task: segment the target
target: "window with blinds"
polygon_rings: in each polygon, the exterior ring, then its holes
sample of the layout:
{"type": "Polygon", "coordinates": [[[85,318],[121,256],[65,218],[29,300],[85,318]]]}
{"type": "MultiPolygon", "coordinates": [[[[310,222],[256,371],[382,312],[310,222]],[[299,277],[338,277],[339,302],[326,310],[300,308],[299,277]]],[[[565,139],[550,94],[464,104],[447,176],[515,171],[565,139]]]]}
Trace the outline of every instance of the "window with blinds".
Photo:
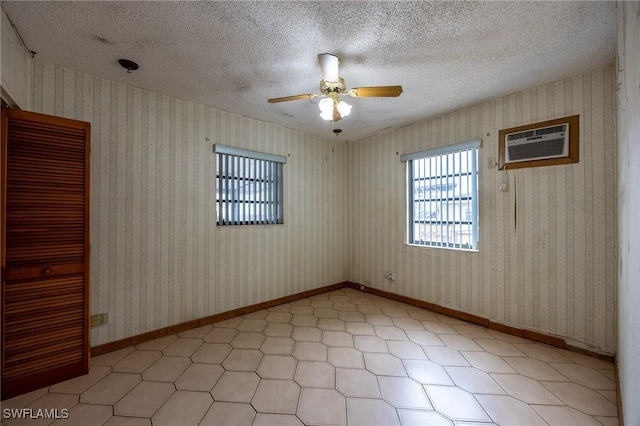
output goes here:
{"type": "Polygon", "coordinates": [[[216,189],[217,211],[217,226],[233,225],[283,224],[283,166],[286,162],[286,157],[240,149],[216,144],[214,150],[216,157],[216,189]]]}
{"type": "Polygon", "coordinates": [[[477,173],[479,140],[403,155],[400,160],[407,162],[408,192],[408,244],[422,246],[440,247],[467,250],[476,250],[478,245],[478,180],[477,173]]]}

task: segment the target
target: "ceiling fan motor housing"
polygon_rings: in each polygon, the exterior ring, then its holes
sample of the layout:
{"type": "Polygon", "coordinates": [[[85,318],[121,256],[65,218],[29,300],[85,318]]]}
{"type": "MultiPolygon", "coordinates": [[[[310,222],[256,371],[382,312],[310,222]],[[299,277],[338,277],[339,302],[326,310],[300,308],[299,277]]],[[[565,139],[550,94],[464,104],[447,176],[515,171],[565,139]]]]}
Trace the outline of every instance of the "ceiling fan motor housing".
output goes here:
{"type": "Polygon", "coordinates": [[[320,83],[320,91],[325,94],[334,93],[340,94],[344,91],[346,87],[345,82],[343,78],[339,77],[337,82],[333,82],[327,81],[323,79],[320,83]]]}

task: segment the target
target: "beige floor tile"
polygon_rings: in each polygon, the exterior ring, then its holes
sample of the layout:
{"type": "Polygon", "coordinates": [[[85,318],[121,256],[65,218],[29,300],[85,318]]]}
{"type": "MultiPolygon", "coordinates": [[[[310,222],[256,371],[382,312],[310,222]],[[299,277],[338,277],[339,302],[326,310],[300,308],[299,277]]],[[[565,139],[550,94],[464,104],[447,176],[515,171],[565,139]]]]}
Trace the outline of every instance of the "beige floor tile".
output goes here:
{"type": "Polygon", "coordinates": [[[313,306],[307,305],[309,306],[299,305],[295,305],[291,307],[290,312],[293,315],[312,315],[314,310],[313,306]]]}
{"type": "Polygon", "coordinates": [[[233,403],[217,401],[212,404],[212,405],[207,413],[198,426],[210,426],[251,425],[256,415],[255,411],[250,404],[238,403],[233,403]]]}
{"type": "Polygon", "coordinates": [[[512,397],[504,395],[476,395],[477,399],[492,419],[492,420],[501,425],[544,426],[548,426],[546,422],[528,405],[512,397]]]}
{"type": "Polygon", "coordinates": [[[45,387],[34,391],[17,396],[16,397],[4,400],[1,403],[3,409],[20,409],[25,407],[34,401],[38,399],[47,394],[49,387],[45,387]]]}
{"type": "Polygon", "coordinates": [[[405,341],[389,340],[387,344],[390,353],[400,358],[405,359],[427,359],[427,357],[421,346],[415,343],[409,341],[405,341]]]}
{"type": "Polygon", "coordinates": [[[310,327],[296,326],[293,331],[291,337],[295,341],[321,342],[322,333],[322,330],[314,327],[310,327]]]}
{"type": "Polygon", "coordinates": [[[614,370],[615,368],[614,364],[611,362],[588,356],[575,352],[573,352],[568,350],[555,348],[555,350],[564,356],[570,359],[574,362],[581,365],[592,368],[597,369],[605,369],[614,370]]]}
{"type": "Polygon", "coordinates": [[[333,306],[333,308],[340,312],[344,311],[349,312],[356,312],[357,310],[357,305],[353,304],[349,302],[335,302],[333,306]]]}
{"type": "Polygon", "coordinates": [[[80,402],[85,403],[109,405],[113,405],[118,401],[132,389],[141,381],[141,374],[117,373],[111,373],[99,382],[84,392],[80,396],[80,402]]]}
{"type": "Polygon", "coordinates": [[[404,330],[394,326],[380,326],[376,325],[374,328],[377,336],[388,341],[391,340],[409,340],[404,330]]]}
{"type": "Polygon", "coordinates": [[[575,425],[586,426],[603,426],[595,418],[570,407],[564,406],[557,406],[535,405],[531,407],[551,426],[575,425]]]}
{"type": "Polygon", "coordinates": [[[451,325],[444,323],[440,321],[421,321],[422,325],[426,330],[440,335],[447,334],[459,334],[451,325]]]}
{"type": "Polygon", "coordinates": [[[326,362],[310,361],[299,361],[296,370],[294,379],[301,387],[324,388],[335,388],[335,381],[336,369],[330,364],[326,362]]]}
{"type": "Polygon", "coordinates": [[[541,344],[533,342],[529,342],[527,343],[515,343],[514,346],[529,357],[543,362],[572,363],[573,361],[563,355],[554,348],[541,344]]]}
{"type": "Polygon", "coordinates": [[[364,322],[365,320],[365,316],[361,312],[353,311],[339,311],[339,315],[338,318],[343,321],[347,322],[364,322]]]}
{"type": "Polygon", "coordinates": [[[294,327],[293,325],[286,323],[268,323],[263,332],[266,336],[279,337],[290,337],[293,331],[294,327]]]}
{"type": "Polygon", "coordinates": [[[174,334],[166,336],[153,340],[146,342],[140,343],[136,345],[136,349],[145,350],[156,350],[160,351],[166,347],[179,337],[174,334]]]}
{"type": "Polygon", "coordinates": [[[451,419],[455,420],[478,421],[492,421],[484,410],[476,400],[473,395],[459,388],[452,386],[445,386],[425,385],[424,387],[433,403],[434,408],[451,419]]]}
{"type": "Polygon", "coordinates": [[[115,364],[123,359],[130,354],[135,351],[135,346],[130,347],[126,348],[107,353],[99,356],[91,357],[90,361],[91,365],[98,365],[111,366],[115,364]]]}
{"type": "Polygon", "coordinates": [[[444,346],[443,342],[438,335],[429,331],[413,330],[404,330],[409,340],[420,345],[444,346]]]}
{"type": "Polygon", "coordinates": [[[364,368],[364,360],[362,352],[354,348],[340,347],[328,347],[328,362],[335,367],[356,368],[364,368]]]}
{"type": "Polygon", "coordinates": [[[363,322],[346,322],[346,331],[353,335],[375,335],[375,331],[373,325],[363,322]]]}
{"type": "Polygon", "coordinates": [[[249,403],[253,397],[260,381],[259,376],[254,372],[242,372],[226,371],[221,377],[211,391],[211,394],[216,401],[238,402],[243,403],[249,403]]]}
{"type": "Polygon", "coordinates": [[[387,342],[383,339],[377,336],[354,336],[354,347],[364,352],[387,353],[389,352],[387,342]]]}
{"type": "Polygon", "coordinates": [[[300,388],[296,383],[291,380],[279,380],[263,379],[260,382],[253,398],[251,402],[256,411],[263,413],[284,414],[295,414],[300,392],[300,388]]]}
{"type": "Polygon", "coordinates": [[[279,355],[264,355],[256,371],[261,378],[276,379],[293,379],[297,365],[297,361],[293,356],[279,355]]]}
{"type": "Polygon", "coordinates": [[[152,417],[169,398],[175,391],[173,383],[167,383],[143,381],[134,388],[114,406],[114,414],[120,416],[143,417],[152,417]]]}
{"type": "Polygon", "coordinates": [[[112,371],[119,373],[141,373],[158,360],[162,356],[162,352],[158,351],[136,350],[112,366],[112,371]]]}
{"type": "Polygon", "coordinates": [[[437,321],[437,317],[432,312],[425,310],[419,309],[417,310],[408,310],[408,313],[410,317],[419,321],[437,321]]]}
{"type": "Polygon", "coordinates": [[[472,393],[493,394],[504,394],[504,392],[488,373],[477,369],[473,367],[464,367],[446,366],[445,369],[456,385],[457,386],[472,393]]]}
{"type": "Polygon", "coordinates": [[[225,370],[238,371],[255,371],[264,355],[263,353],[257,350],[245,349],[233,349],[226,358],[222,364],[225,370]]]}
{"type": "Polygon", "coordinates": [[[567,405],[574,408],[591,415],[606,416],[617,416],[617,407],[601,395],[594,391],[576,383],[564,382],[542,382],[543,385],[567,405]]]}
{"type": "Polygon", "coordinates": [[[151,426],[151,420],[146,418],[140,418],[117,416],[112,416],[103,426],[151,426]]]}
{"type": "Polygon", "coordinates": [[[338,311],[331,307],[329,308],[315,308],[314,311],[313,315],[319,318],[328,318],[335,319],[339,317],[338,311]]]}
{"type": "Polygon", "coordinates": [[[373,373],[363,369],[354,369],[338,368],[336,371],[336,389],[338,390],[347,397],[370,398],[380,398],[381,394],[377,378],[373,373]]]}
{"type": "Polygon", "coordinates": [[[347,332],[337,331],[324,331],[322,337],[322,343],[328,346],[341,347],[353,347],[353,336],[347,332]]]}
{"type": "Polygon", "coordinates": [[[172,357],[167,356],[162,357],[142,373],[143,380],[167,382],[173,383],[192,363],[189,357],[172,357]]]}
{"type": "Polygon", "coordinates": [[[492,339],[476,338],[475,341],[487,352],[494,354],[498,356],[511,357],[521,357],[526,355],[511,343],[496,339],[492,339]]]}
{"type": "Polygon", "coordinates": [[[504,390],[510,395],[526,403],[531,404],[558,405],[563,405],[563,402],[561,401],[539,382],[530,378],[516,374],[493,374],[491,375],[504,390]]]}
{"type": "Polygon", "coordinates": [[[382,315],[382,310],[381,308],[370,303],[360,304],[353,302],[357,304],[357,310],[361,313],[366,315],[364,316],[373,315],[382,315]]]}
{"type": "Polygon", "coordinates": [[[472,366],[488,373],[496,373],[515,374],[516,372],[513,368],[500,357],[496,355],[485,352],[465,351],[460,351],[460,352],[472,366]]]}
{"type": "Polygon", "coordinates": [[[255,332],[262,332],[267,325],[266,321],[262,319],[243,318],[241,322],[235,328],[240,331],[255,332]]]}
{"type": "Polygon", "coordinates": [[[327,353],[328,351],[327,346],[322,343],[316,342],[296,342],[294,349],[293,356],[302,361],[327,361],[327,353]]]}
{"type": "Polygon", "coordinates": [[[437,412],[423,410],[407,409],[401,409],[397,411],[403,426],[417,426],[421,425],[438,426],[453,426],[453,422],[437,412]]]}
{"type": "Polygon", "coordinates": [[[67,418],[54,421],[51,426],[69,426],[73,425],[82,426],[101,426],[110,419],[113,413],[113,407],[106,405],[82,404],[77,404],[69,410],[67,418]]]}
{"type": "Polygon", "coordinates": [[[408,360],[406,359],[402,361],[408,376],[422,384],[445,385],[452,385],[454,384],[450,377],[442,366],[429,360],[408,360]]]}
{"type": "Polygon", "coordinates": [[[204,343],[202,339],[196,338],[178,338],[165,348],[162,350],[162,354],[166,356],[176,356],[189,357],[199,349],[204,343]]]}
{"type": "Polygon", "coordinates": [[[201,391],[210,392],[225,371],[220,365],[212,364],[192,363],[175,382],[175,386],[177,390],[201,391]]]}
{"type": "Polygon", "coordinates": [[[465,358],[461,355],[459,351],[453,349],[448,347],[430,346],[421,346],[429,359],[441,365],[454,366],[468,366],[470,365],[465,358]]]}
{"type": "Polygon", "coordinates": [[[346,404],[345,397],[333,389],[312,389],[308,388],[301,391],[297,412],[298,417],[306,424],[313,425],[335,425],[337,426],[346,424],[346,404]]]}
{"type": "Polygon", "coordinates": [[[515,357],[505,357],[504,360],[516,370],[520,374],[531,378],[535,380],[558,381],[568,381],[568,379],[562,375],[556,370],[547,364],[537,360],[529,358],[515,357]]]}
{"type": "Polygon", "coordinates": [[[483,351],[483,348],[478,345],[474,340],[469,337],[461,335],[442,335],[440,339],[447,346],[453,349],[461,351],[483,351]]]}
{"type": "Polygon", "coordinates": [[[406,331],[409,330],[413,330],[424,331],[424,328],[421,322],[413,318],[397,317],[392,318],[393,325],[406,331]]]}
{"type": "Polygon", "coordinates": [[[111,373],[111,367],[95,365],[90,367],[89,373],[51,386],[49,391],[56,393],[65,393],[80,394],[111,373]]]}
{"type": "Polygon", "coordinates": [[[390,354],[368,353],[364,353],[365,365],[366,369],[377,375],[394,376],[407,376],[404,367],[400,359],[390,354]]]}
{"type": "Polygon", "coordinates": [[[291,320],[291,324],[296,327],[314,327],[317,325],[318,319],[316,316],[303,314],[293,315],[291,320]]]}
{"type": "Polygon", "coordinates": [[[202,338],[204,342],[209,343],[230,343],[235,337],[238,333],[237,329],[229,328],[218,328],[214,327],[214,328],[202,338]]]}
{"type": "Polygon", "coordinates": [[[211,343],[206,343],[201,346],[198,349],[191,357],[192,362],[202,363],[221,364],[227,357],[233,349],[229,344],[211,343]]]}
{"type": "MultiPolygon", "coordinates": [[[[617,425],[616,374],[613,363],[530,341],[348,287],[174,334],[91,359],[91,373],[1,403],[8,408],[68,406],[75,419],[59,420],[54,424],[105,424],[109,426],[145,426],[171,424],[279,426],[311,424],[387,425],[512,426],[535,424],[561,425],[586,424],[617,425]]],[[[5,419],[1,426],[51,424],[49,419],[28,421],[5,419]]]]}
{"type": "Polygon", "coordinates": [[[345,323],[343,320],[335,318],[319,318],[318,320],[317,327],[323,330],[336,331],[345,331],[346,328],[345,323]]]}
{"type": "Polygon", "coordinates": [[[389,317],[385,315],[381,314],[365,314],[365,322],[374,326],[394,326],[393,320],[389,317]]]}
{"type": "Polygon", "coordinates": [[[378,377],[378,379],[383,399],[396,408],[404,408],[431,409],[432,407],[427,398],[424,389],[415,381],[409,378],[403,377],[378,377]]]}
{"type": "Polygon", "coordinates": [[[208,324],[210,325],[206,325],[199,327],[191,329],[178,333],[179,338],[180,337],[191,338],[202,338],[207,334],[209,333],[212,328],[212,325],[208,324]]]}
{"type": "Polygon", "coordinates": [[[264,354],[279,355],[290,355],[293,351],[294,346],[295,342],[292,338],[288,337],[267,337],[261,345],[260,349],[264,354]]]}
{"type": "Polygon", "coordinates": [[[598,421],[604,426],[620,426],[620,421],[618,417],[600,416],[594,416],[594,418],[598,421]]]}
{"type": "Polygon", "coordinates": [[[406,310],[401,308],[395,307],[382,307],[383,314],[392,318],[409,318],[409,315],[406,310]]]}
{"type": "Polygon", "coordinates": [[[176,426],[174,425],[186,426],[197,425],[201,421],[213,402],[210,394],[203,392],[176,391],[151,419],[154,426],[176,426]]]}
{"type": "Polygon", "coordinates": [[[253,332],[239,332],[235,337],[230,343],[233,348],[250,349],[259,349],[266,338],[265,334],[253,332]]]}
{"type": "Polygon", "coordinates": [[[269,414],[263,413],[258,413],[254,421],[252,426],[303,426],[303,423],[294,415],[269,414]]]}
{"type": "Polygon", "coordinates": [[[348,426],[400,426],[400,422],[396,410],[385,401],[379,399],[347,398],[347,414],[348,426]]]}
{"type": "Polygon", "coordinates": [[[476,338],[485,339],[492,339],[495,337],[490,334],[486,328],[479,326],[471,324],[452,324],[452,327],[460,334],[464,336],[476,339],[476,338]]]}
{"type": "Polygon", "coordinates": [[[592,368],[577,364],[561,363],[549,363],[549,365],[573,382],[583,385],[592,389],[601,390],[616,390],[616,385],[615,381],[610,379],[600,372],[592,368]]]}
{"type": "Polygon", "coordinates": [[[288,312],[279,312],[275,311],[277,312],[269,312],[269,313],[265,319],[267,322],[284,323],[289,323],[292,317],[292,314],[288,312]]]}

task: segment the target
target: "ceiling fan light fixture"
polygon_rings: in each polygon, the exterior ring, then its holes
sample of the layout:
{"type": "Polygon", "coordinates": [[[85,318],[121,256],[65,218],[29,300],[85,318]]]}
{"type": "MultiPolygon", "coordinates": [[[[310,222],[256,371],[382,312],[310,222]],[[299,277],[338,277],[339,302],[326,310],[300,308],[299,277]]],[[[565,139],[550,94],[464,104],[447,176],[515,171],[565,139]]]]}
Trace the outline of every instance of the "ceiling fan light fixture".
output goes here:
{"type": "Polygon", "coordinates": [[[333,99],[329,98],[323,98],[319,103],[319,108],[321,112],[320,115],[322,119],[327,120],[333,120],[333,111],[334,103],[333,99]]]}
{"type": "Polygon", "coordinates": [[[352,106],[343,101],[339,101],[337,105],[337,108],[341,116],[344,117],[348,116],[350,113],[352,106]]]}

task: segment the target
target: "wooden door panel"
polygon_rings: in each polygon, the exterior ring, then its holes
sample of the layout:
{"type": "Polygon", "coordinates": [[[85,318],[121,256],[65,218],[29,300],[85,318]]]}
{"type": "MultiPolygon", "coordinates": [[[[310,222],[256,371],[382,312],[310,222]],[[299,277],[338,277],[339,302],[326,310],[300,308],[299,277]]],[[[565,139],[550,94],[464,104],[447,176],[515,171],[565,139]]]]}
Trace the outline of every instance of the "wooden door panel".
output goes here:
{"type": "Polygon", "coordinates": [[[2,187],[3,191],[2,216],[3,241],[2,247],[2,399],[6,398],[88,372],[89,340],[89,135],[90,129],[88,123],[2,108],[2,150],[3,154],[2,187]]]}

